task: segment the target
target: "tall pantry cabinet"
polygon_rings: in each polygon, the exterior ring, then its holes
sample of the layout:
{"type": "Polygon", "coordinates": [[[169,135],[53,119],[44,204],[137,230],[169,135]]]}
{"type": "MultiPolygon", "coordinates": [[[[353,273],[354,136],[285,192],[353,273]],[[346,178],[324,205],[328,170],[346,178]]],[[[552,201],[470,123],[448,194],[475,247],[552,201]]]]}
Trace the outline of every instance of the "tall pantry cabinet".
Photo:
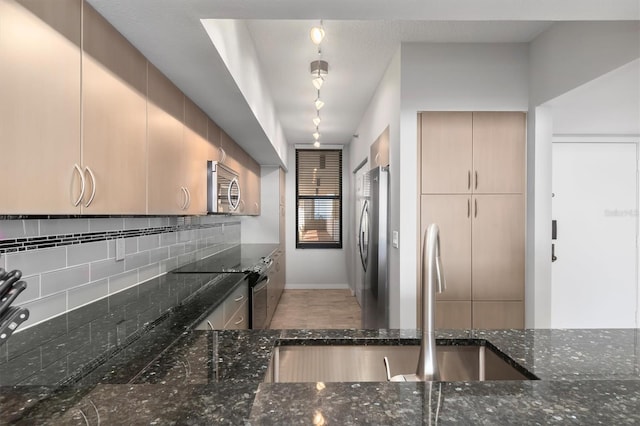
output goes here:
{"type": "Polygon", "coordinates": [[[441,250],[447,288],[443,293],[437,295],[436,310],[436,327],[441,328],[524,328],[524,243],[525,225],[524,217],[525,163],[525,114],[520,112],[425,112],[420,115],[421,180],[421,235],[430,223],[437,223],[440,228],[441,250]]]}

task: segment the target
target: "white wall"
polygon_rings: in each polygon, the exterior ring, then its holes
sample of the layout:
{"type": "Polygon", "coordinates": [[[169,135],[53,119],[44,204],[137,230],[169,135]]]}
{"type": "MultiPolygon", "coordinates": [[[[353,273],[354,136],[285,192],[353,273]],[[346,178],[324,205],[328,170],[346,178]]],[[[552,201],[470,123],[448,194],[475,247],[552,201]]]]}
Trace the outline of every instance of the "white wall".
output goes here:
{"type": "Polygon", "coordinates": [[[400,298],[398,325],[404,328],[415,328],[416,314],[416,281],[417,277],[419,229],[418,181],[417,112],[432,110],[457,110],[476,111],[481,110],[526,111],[528,104],[528,46],[524,44],[403,43],[401,55],[401,119],[399,156],[402,172],[400,176],[400,198],[398,203],[401,207],[399,268],[400,298]]]}
{"type": "Polygon", "coordinates": [[[279,168],[270,166],[261,166],[261,193],[260,197],[261,213],[259,216],[244,216],[241,218],[242,230],[241,241],[243,244],[252,243],[279,243],[279,219],[280,215],[279,206],[279,168]]]}
{"type": "MultiPolygon", "coordinates": [[[[288,156],[289,160],[288,167],[289,171],[286,175],[286,263],[287,289],[348,289],[348,281],[345,240],[348,230],[343,225],[343,249],[296,249],[296,206],[295,191],[296,187],[295,176],[295,147],[290,144],[288,156]]],[[[349,153],[348,148],[343,151],[343,176],[348,176],[349,153]]],[[[347,205],[351,199],[350,187],[346,183],[343,187],[343,204],[347,205]]],[[[346,217],[344,208],[342,218],[346,217]]],[[[247,231],[243,227],[243,234],[247,231]]]]}
{"type": "Polygon", "coordinates": [[[282,128],[277,116],[273,100],[264,75],[261,71],[261,67],[253,40],[244,22],[237,20],[201,20],[204,27],[253,113],[282,162],[282,167],[287,165],[287,142],[282,128]]]}
{"type": "Polygon", "coordinates": [[[547,108],[537,108],[546,102],[630,62],[640,57],[640,22],[570,22],[555,24],[530,43],[530,76],[529,89],[531,96],[529,101],[527,171],[528,176],[527,227],[526,326],[540,328],[548,327],[550,323],[550,302],[551,268],[550,257],[551,237],[550,233],[551,215],[551,146],[553,123],[552,112],[547,108]]]}

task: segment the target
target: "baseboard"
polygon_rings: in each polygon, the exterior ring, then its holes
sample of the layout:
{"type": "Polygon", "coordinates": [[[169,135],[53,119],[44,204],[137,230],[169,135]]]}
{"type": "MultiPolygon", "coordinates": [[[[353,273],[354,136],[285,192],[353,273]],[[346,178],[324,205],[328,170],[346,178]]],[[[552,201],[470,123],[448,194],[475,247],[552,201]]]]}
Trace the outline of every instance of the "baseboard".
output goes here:
{"type": "Polygon", "coordinates": [[[349,284],[322,284],[318,283],[314,284],[304,284],[286,283],[285,288],[287,290],[308,290],[331,289],[339,289],[344,290],[349,289],[349,284]]]}

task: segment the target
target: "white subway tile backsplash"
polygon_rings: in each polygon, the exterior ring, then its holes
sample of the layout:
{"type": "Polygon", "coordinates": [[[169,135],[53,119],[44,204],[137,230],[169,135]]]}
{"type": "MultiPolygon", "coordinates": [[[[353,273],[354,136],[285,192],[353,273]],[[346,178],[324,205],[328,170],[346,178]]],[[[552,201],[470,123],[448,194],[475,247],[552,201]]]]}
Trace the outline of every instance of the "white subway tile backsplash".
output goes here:
{"type": "Polygon", "coordinates": [[[160,263],[154,263],[149,265],[139,268],[139,281],[142,282],[153,278],[160,275],[160,263]]]}
{"type": "Polygon", "coordinates": [[[128,256],[126,256],[124,261],[125,265],[125,270],[129,270],[136,269],[141,267],[146,266],[150,263],[149,258],[150,260],[150,254],[148,250],[144,252],[138,253],[128,256]]]}
{"type": "Polygon", "coordinates": [[[30,309],[31,317],[21,329],[110,295],[134,290],[136,285],[194,261],[218,252],[224,243],[240,243],[240,229],[238,219],[233,217],[205,216],[184,218],[179,217],[58,219],[10,220],[0,221],[0,242],[4,239],[28,238],[44,236],[56,243],[66,244],[59,247],[38,249],[35,242],[21,251],[8,253],[0,253],[0,268],[22,270],[27,287],[15,302],[30,309]],[[148,232],[157,232],[163,227],[201,224],[211,227],[206,228],[173,230],[166,232],[125,238],[125,261],[115,261],[115,238],[121,237],[119,231],[145,230],[151,228],[148,232]],[[87,234],[95,239],[95,232],[106,232],[104,240],[78,243],[78,240],[56,240],[55,235],[87,234]]]}
{"type": "Polygon", "coordinates": [[[176,244],[169,247],[169,257],[176,257],[185,253],[185,245],[183,244],[176,244]]]}
{"type": "Polygon", "coordinates": [[[155,234],[153,235],[149,235],[138,237],[138,247],[139,251],[143,251],[155,249],[159,247],[160,243],[160,234],[155,234]]]}
{"type": "Polygon", "coordinates": [[[124,218],[93,218],[89,220],[89,228],[90,232],[99,232],[120,230],[124,230],[124,218]]]}
{"type": "Polygon", "coordinates": [[[46,249],[26,251],[6,254],[6,269],[11,270],[16,269],[21,270],[24,276],[33,275],[38,273],[60,269],[66,267],[66,247],[55,247],[46,249]]]}
{"type": "Polygon", "coordinates": [[[167,246],[171,245],[176,244],[177,241],[176,236],[176,232],[170,232],[161,234],[160,241],[160,245],[163,246],[167,246]]]}
{"type": "Polygon", "coordinates": [[[130,271],[117,275],[109,277],[109,294],[112,294],[133,286],[138,283],[138,270],[130,271]]]}
{"type": "Polygon", "coordinates": [[[20,327],[23,328],[61,314],[65,312],[67,307],[66,301],[67,301],[67,292],[61,292],[49,296],[43,297],[33,301],[24,304],[23,306],[29,310],[30,314],[29,319],[20,327]]]}
{"type": "Polygon", "coordinates": [[[135,229],[139,229],[148,228],[149,226],[149,218],[143,217],[145,218],[125,218],[124,221],[124,229],[128,230],[135,229]]]}
{"type": "Polygon", "coordinates": [[[125,241],[125,254],[132,254],[138,252],[138,237],[132,237],[130,238],[126,238],[125,241]]]}
{"type": "Polygon", "coordinates": [[[158,261],[164,260],[169,258],[169,248],[167,247],[157,248],[159,249],[150,250],[149,253],[150,257],[149,258],[151,263],[160,262],[158,261]]]}
{"type": "Polygon", "coordinates": [[[40,235],[42,236],[84,233],[89,232],[89,219],[48,219],[40,221],[40,235]]]}
{"type": "Polygon", "coordinates": [[[108,279],[105,279],[97,281],[68,290],[68,309],[73,309],[99,299],[108,295],[108,279]]]}
{"type": "Polygon", "coordinates": [[[34,237],[39,235],[39,221],[35,219],[30,220],[0,220],[0,240],[30,237],[34,237]]]}
{"type": "Polygon", "coordinates": [[[13,303],[13,305],[22,305],[27,302],[34,300],[40,297],[40,275],[31,275],[33,276],[23,277],[20,279],[25,282],[27,285],[26,289],[17,297],[13,303]]]}
{"type": "Polygon", "coordinates": [[[94,242],[71,245],[66,247],[67,253],[67,265],[71,266],[85,263],[89,263],[107,259],[108,257],[108,241],[98,241],[94,242]]]}
{"type": "Polygon", "coordinates": [[[84,264],[82,265],[42,274],[41,279],[41,291],[43,296],[56,293],[70,289],[90,282],[90,269],[89,264],[84,264]]]}
{"type": "Polygon", "coordinates": [[[108,260],[96,262],[91,263],[91,280],[95,281],[115,275],[124,272],[124,261],[117,261],[117,262],[113,259],[108,259],[108,260]]]}

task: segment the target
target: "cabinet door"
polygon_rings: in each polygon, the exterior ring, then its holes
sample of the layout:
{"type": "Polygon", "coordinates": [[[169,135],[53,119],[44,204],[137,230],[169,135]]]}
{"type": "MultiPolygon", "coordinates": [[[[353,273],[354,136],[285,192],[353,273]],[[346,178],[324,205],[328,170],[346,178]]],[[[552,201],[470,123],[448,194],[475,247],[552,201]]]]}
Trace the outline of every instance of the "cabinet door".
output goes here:
{"type": "Polygon", "coordinates": [[[473,112],[473,142],[474,192],[481,193],[524,193],[525,162],[524,160],[526,129],[525,114],[521,112],[473,112]]]}
{"type": "MultiPolygon", "coordinates": [[[[429,224],[435,223],[439,226],[440,232],[441,257],[446,284],[445,292],[437,294],[437,300],[471,300],[471,201],[469,195],[421,195],[421,254],[423,250],[424,235],[429,224]]],[[[419,262],[422,264],[422,254],[419,262]]]]}
{"type": "Polygon", "coordinates": [[[389,127],[387,127],[371,146],[370,151],[370,163],[371,167],[385,166],[389,166],[389,127]]]}
{"type": "Polygon", "coordinates": [[[261,209],[261,201],[260,194],[261,182],[260,173],[261,175],[260,165],[251,157],[247,154],[246,159],[246,163],[244,169],[245,180],[246,184],[244,189],[247,194],[246,201],[247,208],[246,213],[250,215],[260,215],[261,209]]]}
{"type": "Polygon", "coordinates": [[[185,157],[185,167],[183,179],[185,188],[188,190],[189,200],[189,204],[185,213],[192,214],[206,214],[207,166],[207,160],[213,160],[217,153],[217,149],[207,140],[208,123],[208,119],[205,113],[200,110],[191,100],[185,97],[185,123],[184,127],[185,157]]]}
{"type": "Polygon", "coordinates": [[[85,4],[83,10],[83,40],[84,52],[82,61],[83,165],[88,181],[87,193],[83,201],[83,212],[93,214],[146,214],[146,154],[146,72],[146,59],[100,15],[90,5],[85,4]]]}
{"type": "Polygon", "coordinates": [[[471,301],[437,301],[435,310],[436,320],[435,327],[438,329],[470,329],[472,326],[472,318],[471,301]]]}
{"type": "Polygon", "coordinates": [[[421,193],[471,193],[472,149],[472,112],[422,112],[420,136],[421,144],[421,193]]]}
{"type": "Polygon", "coordinates": [[[524,328],[524,302],[482,302],[473,302],[473,328],[480,329],[520,329],[524,328]]]}
{"type": "Polygon", "coordinates": [[[523,195],[474,195],[473,200],[472,249],[472,278],[473,300],[512,301],[524,301],[524,199],[523,195]]]}
{"type": "Polygon", "coordinates": [[[0,214],[79,214],[81,209],[73,205],[80,195],[80,178],[73,165],[80,165],[80,47],[81,2],[77,0],[61,0],[53,8],[49,2],[18,2],[10,0],[0,0],[0,139],[2,146],[0,157],[0,191],[4,200],[0,203],[0,214]]]}
{"type": "Polygon", "coordinates": [[[178,214],[183,213],[187,203],[187,195],[184,189],[184,180],[182,163],[184,158],[183,140],[184,96],[159,70],[149,63],[148,68],[148,127],[147,131],[148,139],[148,214],[178,214]]]}
{"type": "Polygon", "coordinates": [[[245,301],[241,307],[237,310],[233,316],[225,325],[225,329],[235,330],[244,329],[248,329],[249,325],[248,318],[249,320],[248,302],[245,301]]]}

